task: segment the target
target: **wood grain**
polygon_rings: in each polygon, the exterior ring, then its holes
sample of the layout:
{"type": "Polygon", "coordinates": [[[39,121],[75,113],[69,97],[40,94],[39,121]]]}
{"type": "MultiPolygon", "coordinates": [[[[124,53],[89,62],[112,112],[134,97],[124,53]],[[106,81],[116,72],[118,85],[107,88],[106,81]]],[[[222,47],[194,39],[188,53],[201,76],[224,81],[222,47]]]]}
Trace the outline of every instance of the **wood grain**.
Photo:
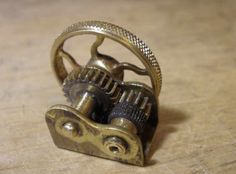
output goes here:
{"type": "MultiPolygon", "coordinates": [[[[150,0],[142,1],[130,0],[104,1],[49,1],[24,0],[20,1],[0,1],[0,31],[1,35],[0,50],[0,108],[1,112],[0,133],[0,174],[55,173],[59,174],[86,173],[151,173],[171,174],[175,173],[190,174],[236,174],[236,31],[236,1],[232,0],[199,1],[187,0],[179,1],[175,0],[159,1],[150,0]],[[56,148],[52,141],[44,119],[45,112],[52,104],[67,103],[52,73],[49,57],[50,48],[57,35],[67,26],[78,21],[91,20],[91,19],[102,20],[122,26],[135,33],[149,45],[157,56],[162,69],[163,79],[163,86],[160,98],[160,122],[155,142],[156,148],[152,159],[146,167],[137,167],[63,150],[56,148]]],[[[82,38],[82,40],[74,40],[68,47],[84,64],[87,60],[89,47],[91,39],[82,38]]],[[[136,60],[129,52],[111,44],[106,44],[103,48],[105,52],[125,60],[136,60]]],[[[138,79],[132,74],[128,74],[127,79],[138,79]]]]}

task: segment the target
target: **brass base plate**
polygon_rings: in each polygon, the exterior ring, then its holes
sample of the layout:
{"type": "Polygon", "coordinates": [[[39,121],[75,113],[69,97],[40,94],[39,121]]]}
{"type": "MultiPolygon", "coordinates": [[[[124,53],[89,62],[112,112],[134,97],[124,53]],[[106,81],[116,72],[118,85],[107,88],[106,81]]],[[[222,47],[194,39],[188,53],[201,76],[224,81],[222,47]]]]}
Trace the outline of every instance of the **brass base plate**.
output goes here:
{"type": "Polygon", "coordinates": [[[120,127],[108,124],[102,124],[96,123],[80,113],[80,112],[68,106],[64,105],[56,105],[49,109],[46,113],[46,121],[55,145],[61,148],[66,149],[77,152],[118,161],[135,165],[142,166],[144,165],[144,158],[142,145],[140,140],[138,136],[129,132],[124,129],[120,127]],[[106,140],[112,137],[117,137],[123,140],[127,144],[127,148],[121,152],[117,151],[117,147],[113,148],[108,148],[106,140]],[[70,127],[66,127],[69,122],[70,127]]]}

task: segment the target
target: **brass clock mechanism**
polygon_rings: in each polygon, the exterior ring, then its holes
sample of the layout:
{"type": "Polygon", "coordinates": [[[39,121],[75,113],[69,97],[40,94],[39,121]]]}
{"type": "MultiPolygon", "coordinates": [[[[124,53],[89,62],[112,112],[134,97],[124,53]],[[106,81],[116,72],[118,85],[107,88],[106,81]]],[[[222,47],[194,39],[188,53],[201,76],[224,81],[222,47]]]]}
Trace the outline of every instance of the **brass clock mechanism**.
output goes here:
{"type": "Polygon", "coordinates": [[[51,107],[46,113],[46,121],[55,145],[61,148],[99,157],[105,158],[135,165],[143,166],[148,159],[152,146],[152,142],[158,122],[158,98],[161,87],[161,72],[157,61],[151,50],[146,45],[142,40],[128,31],[118,26],[109,23],[97,21],[86,21],[77,23],[70,26],[55,40],[51,52],[51,61],[53,69],[57,79],[62,87],[65,96],[71,104],[70,106],[60,104],[51,107]],[[85,67],[79,65],[71,55],[63,49],[64,42],[72,37],[87,34],[96,35],[96,40],[91,47],[91,57],[85,67]],[[111,57],[98,52],[98,48],[103,42],[106,37],[117,42],[130,50],[143,64],[145,68],[143,69],[133,64],[126,62],[121,62],[111,57]],[[134,72],[139,75],[144,75],[149,77],[151,81],[151,87],[141,82],[130,82],[124,81],[125,70],[134,72]],[[70,63],[73,69],[69,73],[64,64],[64,59],[70,63]]]}

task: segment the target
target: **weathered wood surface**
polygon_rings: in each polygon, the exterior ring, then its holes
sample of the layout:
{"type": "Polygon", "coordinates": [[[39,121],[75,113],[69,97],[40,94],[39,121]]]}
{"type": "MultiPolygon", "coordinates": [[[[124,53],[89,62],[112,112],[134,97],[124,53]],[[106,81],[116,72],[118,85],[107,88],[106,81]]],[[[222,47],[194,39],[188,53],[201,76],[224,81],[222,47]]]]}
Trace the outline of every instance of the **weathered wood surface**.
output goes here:
{"type": "MultiPolygon", "coordinates": [[[[236,168],[236,32],[236,1],[232,0],[201,1],[176,1],[172,0],[162,1],[138,1],[134,0],[102,1],[42,1],[25,0],[21,1],[0,1],[0,80],[0,119],[0,174],[7,174],[15,173],[19,174],[44,173],[70,174],[75,173],[115,173],[184,174],[236,174],[236,168]],[[156,152],[148,166],[142,168],[67,151],[56,148],[52,141],[44,119],[44,113],[52,104],[67,103],[52,73],[49,58],[50,49],[54,39],[65,27],[78,21],[88,20],[95,19],[111,22],[131,30],[146,41],[158,58],[163,74],[163,86],[160,98],[160,124],[156,141],[156,152]]],[[[79,54],[81,60],[85,62],[89,43],[84,40],[76,45],[68,47],[73,51],[79,54]]],[[[122,55],[124,60],[131,55],[126,51],[122,52],[109,44],[104,49],[115,55],[122,55]]],[[[131,74],[128,79],[132,78],[131,74]]]]}

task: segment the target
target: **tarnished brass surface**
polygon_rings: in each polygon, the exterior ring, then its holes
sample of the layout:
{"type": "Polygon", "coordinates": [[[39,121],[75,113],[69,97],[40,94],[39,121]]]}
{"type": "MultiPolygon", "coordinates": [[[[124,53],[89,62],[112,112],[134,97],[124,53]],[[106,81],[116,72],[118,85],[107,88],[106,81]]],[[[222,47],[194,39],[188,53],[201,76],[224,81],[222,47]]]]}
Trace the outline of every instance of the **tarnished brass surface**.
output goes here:
{"type": "MultiPolygon", "coordinates": [[[[110,125],[100,124],[93,122],[78,111],[68,106],[62,105],[56,105],[49,110],[46,114],[46,120],[51,134],[53,138],[54,142],[58,147],[87,154],[120,161],[123,162],[142,166],[144,163],[144,159],[142,145],[138,136],[126,130],[116,126],[110,125]],[[122,152],[118,153],[114,153],[114,149],[109,149],[108,138],[111,137],[118,137],[127,143],[127,147],[122,149],[123,147],[119,146],[122,152]],[[71,130],[65,130],[64,125],[69,122],[73,123],[75,127],[71,130]]],[[[115,141],[114,144],[110,144],[110,148],[115,147],[115,141]]]]}
{"type": "Polygon", "coordinates": [[[111,123],[112,125],[116,125],[122,127],[123,127],[123,128],[128,130],[135,134],[137,133],[137,129],[135,125],[133,124],[135,123],[133,123],[127,119],[123,118],[116,118],[112,120],[111,119],[111,123]]]}
{"type": "MultiPolygon", "coordinates": [[[[52,67],[59,82],[61,85],[66,77],[67,77],[68,73],[63,63],[62,58],[64,58],[68,60],[74,68],[80,68],[81,66],[75,62],[74,58],[63,50],[63,45],[66,40],[74,36],[88,34],[97,35],[97,40],[92,48],[92,55],[98,51],[93,51],[94,47],[96,48],[101,45],[103,41],[106,37],[116,41],[126,47],[136,55],[141,61],[144,65],[146,69],[148,75],[150,76],[155,93],[158,97],[161,89],[161,80],[162,82],[161,71],[159,65],[154,55],[148,46],[141,40],[136,36],[130,32],[118,26],[109,23],[97,21],[86,21],[84,22],[79,22],[72,25],[65,29],[63,33],[56,39],[53,45],[51,52],[51,57],[52,67]]],[[[123,69],[130,69],[137,73],[137,69],[130,66],[123,66],[123,69]]],[[[140,73],[145,72],[143,69],[140,73]]]]}
{"type": "Polygon", "coordinates": [[[54,42],[51,53],[51,60],[53,69],[57,79],[62,86],[66,96],[71,103],[71,106],[59,105],[54,106],[47,111],[46,116],[46,120],[52,137],[55,143],[58,147],[78,152],[110,159],[136,165],[143,166],[149,155],[152,139],[156,129],[158,120],[158,98],[161,87],[161,71],[154,55],[144,42],[128,31],[115,25],[109,23],[96,21],[87,21],[74,24],[67,28],[54,42]],[[71,37],[83,34],[88,34],[97,35],[96,40],[91,47],[91,57],[85,67],[78,64],[72,56],[63,49],[64,42],[71,37]],[[139,58],[145,67],[145,69],[140,68],[133,64],[126,62],[118,62],[115,58],[98,52],[98,48],[103,42],[105,38],[111,39],[125,46],[139,58]],[[125,70],[132,71],[139,75],[145,75],[150,77],[152,88],[140,82],[124,82],[125,70]],[[73,68],[72,72],[67,72],[64,64],[63,59],[67,60],[73,68]]]}

